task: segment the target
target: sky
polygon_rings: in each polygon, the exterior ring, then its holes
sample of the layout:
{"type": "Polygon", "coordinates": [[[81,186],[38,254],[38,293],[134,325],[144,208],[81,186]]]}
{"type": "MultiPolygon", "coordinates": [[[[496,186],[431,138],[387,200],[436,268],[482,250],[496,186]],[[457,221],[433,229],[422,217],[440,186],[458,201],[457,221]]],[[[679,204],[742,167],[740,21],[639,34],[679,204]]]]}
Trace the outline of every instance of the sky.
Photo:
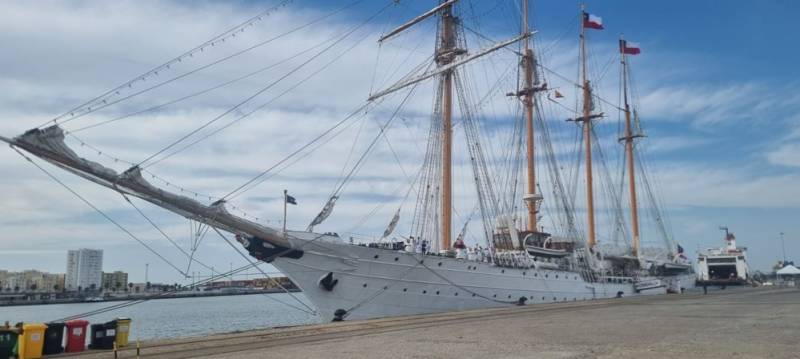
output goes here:
{"type": "MultiPolygon", "coordinates": [[[[780,232],[784,232],[787,258],[800,258],[800,231],[796,220],[800,211],[800,94],[796,91],[800,70],[795,64],[800,48],[790,45],[798,2],[702,1],[641,2],[631,1],[587,1],[587,11],[602,17],[606,29],[589,33],[590,71],[598,95],[615,105],[619,100],[617,37],[640,43],[642,54],[630,59],[635,105],[647,134],[641,144],[675,238],[692,256],[699,249],[722,245],[720,226],[728,226],[748,252],[751,267],[766,271],[783,256],[780,232]]],[[[219,133],[146,169],[159,177],[150,179],[164,189],[222,196],[280,160],[363,104],[369,94],[385,88],[427,61],[432,51],[432,19],[384,44],[377,44],[377,36],[432,7],[433,1],[292,1],[265,15],[239,35],[217,43],[119,91],[124,97],[288,32],[243,54],[62,125],[76,136],[66,140],[80,155],[120,171],[152,154],[264,88],[263,92],[205,130],[221,129],[219,133]],[[82,128],[143,110],[257,71],[262,71],[231,85],[176,103],[92,128],[82,128]],[[254,110],[253,114],[236,123],[228,121],[254,110]]],[[[107,2],[77,1],[5,2],[0,19],[0,136],[15,137],[173,58],[278,3],[274,0],[231,2],[107,2]]],[[[208,275],[211,270],[193,264],[117,194],[44,163],[45,168],[181,270],[183,274],[128,236],[11,149],[0,150],[0,186],[6,195],[0,210],[0,269],[64,272],[67,249],[97,248],[105,251],[104,269],[130,271],[131,281],[144,281],[146,263],[150,281],[190,283],[184,275],[208,275]]],[[[316,230],[334,231],[359,238],[378,237],[399,207],[402,214],[398,232],[408,231],[415,198],[405,199],[409,180],[421,165],[427,134],[432,92],[430,83],[422,83],[409,100],[398,122],[393,123],[346,189],[331,218],[316,230]]],[[[269,226],[282,226],[282,190],[287,188],[300,204],[290,207],[287,226],[303,230],[321,208],[347,169],[363,151],[402,99],[401,92],[350,123],[334,138],[228,204],[269,226]]],[[[531,1],[537,53],[545,67],[574,80],[577,73],[577,1],[531,1]]],[[[218,271],[241,266],[247,261],[212,232],[196,244],[187,221],[143,202],[134,202],[184,251],[196,250],[195,257],[218,271]]],[[[474,51],[519,32],[519,13],[512,1],[461,1],[468,48],[474,51]]],[[[487,90],[496,76],[504,94],[514,83],[515,60],[510,51],[500,51],[468,66],[477,90],[487,90]]],[[[570,82],[550,74],[547,80],[567,96],[550,113],[559,160],[567,160],[574,130],[563,124],[578,97],[570,82]]],[[[487,141],[489,149],[501,154],[509,126],[501,119],[512,102],[500,94],[483,105],[489,120],[487,141]]],[[[464,154],[455,158],[456,229],[475,204],[466,180],[471,174],[464,154]]],[[[598,104],[609,115],[596,128],[612,158],[619,114],[610,104],[598,104]]],[[[455,144],[457,153],[465,152],[463,144],[455,144]]]]}

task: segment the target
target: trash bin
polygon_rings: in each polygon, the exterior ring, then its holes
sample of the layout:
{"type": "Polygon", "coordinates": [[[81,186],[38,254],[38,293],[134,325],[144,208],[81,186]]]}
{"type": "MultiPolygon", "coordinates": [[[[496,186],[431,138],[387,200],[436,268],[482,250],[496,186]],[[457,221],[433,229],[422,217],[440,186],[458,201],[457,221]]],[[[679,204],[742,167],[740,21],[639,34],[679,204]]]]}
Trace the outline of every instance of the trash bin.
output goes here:
{"type": "Polygon", "coordinates": [[[0,359],[4,359],[9,358],[15,355],[14,352],[15,347],[17,346],[19,333],[17,329],[12,327],[0,327],[0,359]]]}
{"type": "Polygon", "coordinates": [[[94,324],[90,325],[91,331],[91,336],[89,348],[92,349],[113,349],[114,342],[116,339],[116,330],[114,322],[108,322],[110,323],[94,324]]]}
{"type": "Polygon", "coordinates": [[[22,333],[20,334],[18,348],[18,359],[37,359],[42,357],[45,331],[47,329],[47,325],[38,323],[33,323],[31,324],[24,324],[22,327],[22,333]]]}
{"type": "Polygon", "coordinates": [[[65,322],[66,330],[66,346],[65,351],[69,353],[85,351],[86,343],[87,328],[90,322],[80,319],[76,319],[65,322]]]}
{"type": "Polygon", "coordinates": [[[116,341],[117,347],[126,347],[129,343],[129,335],[131,322],[131,318],[118,318],[110,323],[114,323],[116,330],[116,341]]]}
{"type": "Polygon", "coordinates": [[[45,331],[44,340],[44,345],[43,354],[45,355],[56,354],[61,354],[64,350],[63,344],[65,323],[48,323],[45,331]]]}

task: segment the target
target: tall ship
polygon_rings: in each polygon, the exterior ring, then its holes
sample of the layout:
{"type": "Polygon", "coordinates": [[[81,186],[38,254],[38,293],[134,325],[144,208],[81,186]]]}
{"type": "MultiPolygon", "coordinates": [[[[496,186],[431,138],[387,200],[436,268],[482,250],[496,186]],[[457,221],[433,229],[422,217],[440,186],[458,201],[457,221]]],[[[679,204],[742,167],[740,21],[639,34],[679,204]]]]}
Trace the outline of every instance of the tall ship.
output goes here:
{"type": "MultiPolygon", "coordinates": [[[[433,50],[428,61],[419,65],[389,86],[364,96],[368,99],[343,121],[394,101],[399,104],[391,111],[380,115],[379,130],[360,157],[353,161],[318,214],[304,231],[287,227],[286,206],[298,203],[292,191],[283,192],[284,224],[275,226],[237,213],[230,204],[231,198],[269,179],[271,169],[261,172],[226,196],[204,199],[174,186],[156,185],[149,165],[191,146],[208,122],[151,156],[120,171],[81,156],[64,141],[74,133],[65,128],[70,122],[126,97],[126,92],[149,72],[17,137],[1,139],[57,181],[57,177],[39,164],[41,160],[121,194],[128,203],[141,200],[170,211],[244,249],[251,258],[272,264],[296,283],[324,320],[347,320],[519,305],[529,305],[680,292],[695,285],[695,274],[671,235],[637,147],[644,137],[630,84],[630,56],[639,54],[638,45],[619,38],[620,103],[615,104],[600,97],[589,67],[589,34],[605,29],[601,18],[581,7],[578,13],[579,47],[579,79],[568,82],[576,92],[574,109],[564,104],[564,89],[548,86],[548,76],[560,76],[541,61],[529,20],[529,1],[511,2],[507,5],[518,10],[520,30],[505,41],[491,41],[463,16],[468,7],[457,0],[446,0],[433,5],[431,9],[380,35],[378,42],[384,46],[423,24],[434,25],[433,50]],[[375,144],[383,142],[393,120],[403,116],[407,99],[425,85],[432,90],[432,106],[423,159],[416,174],[409,175],[402,202],[373,240],[356,240],[337,234],[343,223],[326,221],[346,196],[345,185],[354,179],[375,144]],[[609,116],[599,111],[602,103],[619,114],[621,131],[611,139],[624,158],[621,176],[610,175],[599,141],[609,141],[595,126],[609,116]],[[475,69],[485,58],[512,57],[511,65],[501,68],[494,62],[483,67],[509,74],[488,89],[475,85],[475,69]],[[507,125],[495,127],[504,143],[493,143],[487,134],[492,124],[482,109],[496,96],[513,108],[499,118],[507,125]],[[454,196],[454,162],[457,157],[470,166],[466,177],[474,188],[472,196],[454,196]],[[561,155],[550,133],[559,125],[576,136],[574,156],[561,155]],[[454,213],[459,198],[469,198],[473,213],[454,213]],[[640,207],[653,220],[654,230],[642,230],[640,207]],[[553,108],[568,108],[570,119],[560,118],[553,108]],[[468,46],[473,42],[487,45],[475,51],[468,46]]],[[[281,166],[345,130],[338,124],[294,151],[281,166]]],[[[152,71],[166,73],[173,61],[152,71]]],[[[241,110],[238,106],[220,116],[235,115],[241,110]]],[[[211,51],[212,41],[198,49],[211,51]]],[[[97,149],[81,141],[81,149],[97,149]]],[[[241,30],[252,25],[254,20],[243,24],[241,30]]],[[[200,56],[196,48],[187,54],[200,56]]]]}
{"type": "Polygon", "coordinates": [[[727,227],[721,227],[725,232],[725,245],[721,247],[709,248],[703,252],[698,254],[697,263],[698,280],[697,281],[699,285],[741,285],[745,284],[750,280],[747,260],[746,255],[747,247],[737,247],[735,233],[731,233],[727,227]]]}

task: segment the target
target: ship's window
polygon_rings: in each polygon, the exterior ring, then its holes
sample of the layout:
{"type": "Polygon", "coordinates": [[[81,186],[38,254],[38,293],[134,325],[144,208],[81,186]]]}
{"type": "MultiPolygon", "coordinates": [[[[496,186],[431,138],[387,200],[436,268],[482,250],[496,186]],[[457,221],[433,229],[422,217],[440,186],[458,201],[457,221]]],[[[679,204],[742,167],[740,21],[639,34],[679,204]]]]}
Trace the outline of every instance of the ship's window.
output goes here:
{"type": "Polygon", "coordinates": [[[425,294],[428,292],[425,290],[424,289],[422,293],[425,294]]]}
{"type": "Polygon", "coordinates": [[[544,296],[542,297],[542,301],[545,301],[546,300],[544,296]]]}
{"type": "Polygon", "coordinates": [[[557,298],[555,297],[553,297],[553,301],[557,301],[557,298]]]}
{"type": "Polygon", "coordinates": [[[436,295],[439,295],[441,293],[438,291],[436,291],[436,295]]]}
{"type": "Polygon", "coordinates": [[[442,262],[440,262],[439,261],[438,266],[442,266],[442,262]]]}
{"type": "Polygon", "coordinates": [[[474,293],[472,293],[472,297],[475,297],[477,295],[474,293]]]}
{"type": "Polygon", "coordinates": [[[364,282],[363,287],[366,288],[367,286],[366,282],[365,284],[364,282]]]}
{"type": "Polygon", "coordinates": [[[498,296],[495,294],[494,293],[493,298],[496,298],[498,296]]]}
{"type": "Polygon", "coordinates": [[[524,270],[522,274],[524,277],[526,274],[526,273],[524,270]]]}
{"type": "Polygon", "coordinates": [[[538,277],[538,273],[534,273],[534,276],[537,277],[538,277]]]}
{"type": "Polygon", "coordinates": [[[545,278],[548,278],[550,276],[547,274],[545,274],[545,278]]]}
{"type": "Polygon", "coordinates": [[[455,295],[453,296],[458,296],[458,292],[457,292],[453,294],[455,295]]]}
{"type": "Polygon", "coordinates": [[[406,292],[407,292],[407,288],[404,288],[403,291],[406,292]]]}
{"type": "Polygon", "coordinates": [[[374,255],[374,259],[378,259],[379,257],[379,255],[374,255]]]}
{"type": "Polygon", "coordinates": [[[504,268],[502,271],[501,269],[501,273],[505,273],[505,272],[504,268]]]}
{"type": "Polygon", "coordinates": [[[557,279],[560,277],[557,275],[555,275],[555,278],[557,279]]]}
{"type": "Polygon", "coordinates": [[[508,295],[509,300],[511,297],[511,295],[508,295]]]}
{"type": "Polygon", "coordinates": [[[400,259],[397,257],[395,257],[394,260],[397,261],[400,259]]]}
{"type": "Polygon", "coordinates": [[[388,289],[388,286],[384,286],[383,289],[386,290],[388,289]]]}

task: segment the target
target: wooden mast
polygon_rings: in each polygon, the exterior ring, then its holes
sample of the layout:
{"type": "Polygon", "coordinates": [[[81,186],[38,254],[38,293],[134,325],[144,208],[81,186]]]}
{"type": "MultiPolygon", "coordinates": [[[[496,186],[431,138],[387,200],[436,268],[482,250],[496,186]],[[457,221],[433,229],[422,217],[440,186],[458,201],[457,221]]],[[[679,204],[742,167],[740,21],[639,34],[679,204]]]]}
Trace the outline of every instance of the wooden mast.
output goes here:
{"type": "MultiPolygon", "coordinates": [[[[525,106],[527,146],[527,188],[526,199],[528,210],[527,230],[537,232],[537,202],[540,198],[536,196],[537,190],[536,185],[534,147],[535,145],[533,116],[534,106],[534,91],[533,87],[534,61],[533,52],[529,47],[529,39],[524,40],[524,51],[523,59],[525,86],[525,93],[523,102],[525,106]]],[[[523,0],[523,21],[522,28],[523,34],[529,33],[528,12],[528,0],[523,0]]]]}
{"type": "MultiPolygon", "coordinates": [[[[452,233],[452,148],[452,92],[453,70],[448,70],[442,74],[442,121],[443,125],[442,140],[442,187],[441,220],[441,245],[440,250],[450,250],[452,233]]],[[[451,63],[456,56],[455,23],[452,13],[452,5],[448,5],[442,12],[441,34],[440,45],[436,58],[438,66],[444,66],[451,63]]]]}
{"type": "Polygon", "coordinates": [[[630,107],[628,102],[627,83],[627,58],[624,49],[624,38],[620,34],[620,47],[623,81],[623,90],[625,121],[625,132],[624,136],[621,140],[625,140],[625,147],[627,163],[631,217],[632,227],[632,245],[631,247],[632,255],[638,257],[639,254],[640,240],[637,199],[635,176],[634,154],[633,149],[635,136],[632,131],[631,114],[630,107]]]}
{"type": "Polygon", "coordinates": [[[587,205],[588,246],[593,251],[596,244],[595,221],[594,208],[592,158],[592,144],[591,137],[592,133],[591,96],[590,84],[587,77],[586,52],[586,30],[584,17],[585,11],[585,5],[581,5],[581,12],[580,16],[581,28],[580,40],[581,54],[583,101],[583,134],[585,145],[585,158],[587,205]]]}

